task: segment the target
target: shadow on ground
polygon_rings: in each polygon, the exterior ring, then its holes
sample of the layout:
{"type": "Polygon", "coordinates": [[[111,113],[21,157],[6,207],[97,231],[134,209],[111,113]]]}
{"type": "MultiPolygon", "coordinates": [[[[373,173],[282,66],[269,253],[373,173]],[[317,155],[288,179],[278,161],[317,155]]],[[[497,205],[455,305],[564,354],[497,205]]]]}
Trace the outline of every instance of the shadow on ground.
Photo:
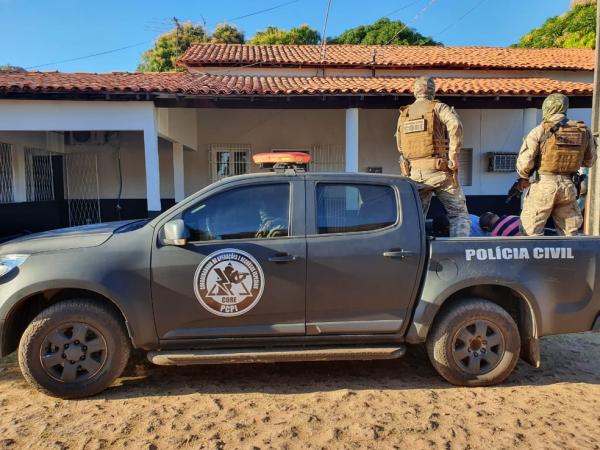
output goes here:
{"type": "MultiPolygon", "coordinates": [[[[452,387],[438,376],[430,364],[425,351],[422,346],[412,346],[403,359],[383,361],[360,361],[225,365],[177,367],[158,367],[144,362],[143,357],[138,355],[117,384],[97,397],[109,399],[127,399],[141,397],[180,395],[199,393],[213,394],[244,393],[294,394],[330,391],[342,389],[362,390],[446,389],[452,387]]],[[[600,384],[600,335],[583,334],[548,338],[542,340],[542,368],[535,369],[521,361],[513,374],[503,386],[511,388],[517,386],[540,386],[559,383],[577,383],[600,384]]],[[[14,354],[0,361],[0,382],[22,379],[14,354]]]]}

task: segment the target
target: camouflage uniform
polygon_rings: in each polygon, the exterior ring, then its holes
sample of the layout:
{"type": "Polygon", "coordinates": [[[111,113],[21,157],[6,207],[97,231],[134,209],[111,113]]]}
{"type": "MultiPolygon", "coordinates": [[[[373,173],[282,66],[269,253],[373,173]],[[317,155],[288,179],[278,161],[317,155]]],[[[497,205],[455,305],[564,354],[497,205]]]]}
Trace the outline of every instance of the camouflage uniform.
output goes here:
{"type": "MultiPolygon", "coordinates": [[[[521,233],[528,236],[543,235],[546,222],[551,215],[559,235],[571,236],[576,235],[583,222],[581,211],[577,203],[577,191],[569,174],[540,173],[538,179],[532,183],[524,198],[521,216],[521,233]]],[[[540,155],[541,142],[546,134],[543,125],[539,125],[530,132],[525,139],[520,151],[517,162],[517,172],[522,179],[529,179],[540,155]]],[[[552,94],[545,101],[543,105],[543,122],[555,124],[565,120],[568,107],[568,98],[561,94],[552,94]]],[[[593,138],[588,130],[588,144],[584,154],[582,166],[591,167],[596,159],[596,150],[593,138]]]]}
{"type": "MultiPolygon", "coordinates": [[[[468,237],[470,233],[470,220],[466,204],[466,199],[460,184],[454,182],[452,172],[445,170],[411,168],[409,177],[414,181],[420,184],[419,189],[424,216],[427,216],[433,194],[437,196],[446,210],[450,223],[450,237],[468,237]]],[[[448,161],[457,161],[462,144],[463,128],[459,117],[454,109],[438,101],[434,107],[434,113],[445,128],[449,142],[448,161]]],[[[435,94],[435,84],[432,78],[420,78],[416,80],[414,89],[415,103],[433,101],[435,94]]],[[[397,147],[402,159],[402,145],[399,119],[396,133],[397,147]]]]}

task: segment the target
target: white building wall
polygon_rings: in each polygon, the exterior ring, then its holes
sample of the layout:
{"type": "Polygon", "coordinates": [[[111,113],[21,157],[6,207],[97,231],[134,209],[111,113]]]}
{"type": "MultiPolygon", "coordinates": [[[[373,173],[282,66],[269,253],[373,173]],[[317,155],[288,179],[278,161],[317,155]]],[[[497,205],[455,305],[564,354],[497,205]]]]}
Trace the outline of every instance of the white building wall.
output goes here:
{"type": "MultiPolygon", "coordinates": [[[[120,155],[122,176],[122,192],[121,197],[125,199],[146,199],[146,178],[144,160],[144,140],[142,131],[118,131],[108,144],[100,145],[89,145],[65,146],[61,149],[57,149],[55,144],[47,138],[55,132],[17,131],[0,131],[0,142],[11,144],[15,153],[23,151],[25,147],[29,147],[56,153],[78,153],[93,152],[97,154],[99,197],[103,199],[113,199],[118,196],[119,182],[118,155],[120,155]]],[[[172,143],[159,138],[160,193],[162,198],[170,199],[174,197],[173,174],[172,143]]],[[[80,194],[77,190],[77,186],[71,185],[71,197],[77,198],[80,194]]],[[[16,201],[25,201],[24,197],[19,197],[16,201]]],[[[62,140],[62,135],[56,133],[62,140]]]]}
{"type": "MultiPolygon", "coordinates": [[[[291,110],[199,109],[198,114],[198,152],[185,152],[185,189],[187,196],[210,183],[210,169],[208,151],[211,144],[250,144],[253,153],[268,152],[274,149],[311,149],[316,145],[338,145],[343,151],[345,139],[345,110],[291,110]]],[[[250,171],[258,171],[257,167],[250,163],[250,171]]]]}
{"type": "MultiPolygon", "coordinates": [[[[333,146],[343,153],[345,142],[345,110],[289,110],[199,109],[193,111],[197,118],[197,135],[198,151],[184,151],[185,195],[189,195],[210,183],[209,149],[211,144],[249,144],[253,153],[268,152],[274,149],[309,150],[317,146],[333,146]]],[[[515,173],[504,174],[487,172],[487,152],[517,152],[527,131],[524,126],[524,110],[458,110],[464,125],[464,148],[473,148],[473,184],[464,188],[467,195],[504,195],[516,177],[515,173]]],[[[116,152],[120,151],[123,180],[122,199],[146,199],[146,178],[144,160],[144,140],[142,131],[120,131],[117,145],[91,146],[89,150],[100,150],[98,161],[100,197],[110,199],[117,198],[119,182],[116,152]]],[[[368,167],[381,167],[384,173],[398,174],[398,155],[394,136],[398,114],[397,110],[360,109],[359,114],[359,150],[358,171],[366,171],[368,167]]],[[[172,143],[161,138],[158,143],[160,174],[160,196],[164,199],[174,198],[172,143]]],[[[0,142],[46,149],[48,144],[46,132],[22,132],[0,131],[0,142]]],[[[591,109],[571,109],[570,118],[590,123],[591,109]]],[[[250,171],[255,173],[259,169],[250,162],[250,171]]],[[[538,110],[538,123],[542,112],[538,110]]],[[[77,150],[87,150],[84,145],[77,150]]]]}

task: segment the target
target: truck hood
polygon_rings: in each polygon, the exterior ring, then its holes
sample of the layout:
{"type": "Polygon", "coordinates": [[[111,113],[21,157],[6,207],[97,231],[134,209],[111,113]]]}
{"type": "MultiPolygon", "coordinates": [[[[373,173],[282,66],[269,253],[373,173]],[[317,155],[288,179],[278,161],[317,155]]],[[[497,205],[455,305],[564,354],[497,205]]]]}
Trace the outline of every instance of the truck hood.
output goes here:
{"type": "Polygon", "coordinates": [[[121,221],[88,225],[59,229],[38,233],[28,235],[17,238],[0,245],[0,255],[11,254],[32,254],[52,251],[82,248],[99,246],[105,242],[116,232],[126,232],[139,228],[148,222],[144,220],[130,220],[126,221],[121,221]]]}

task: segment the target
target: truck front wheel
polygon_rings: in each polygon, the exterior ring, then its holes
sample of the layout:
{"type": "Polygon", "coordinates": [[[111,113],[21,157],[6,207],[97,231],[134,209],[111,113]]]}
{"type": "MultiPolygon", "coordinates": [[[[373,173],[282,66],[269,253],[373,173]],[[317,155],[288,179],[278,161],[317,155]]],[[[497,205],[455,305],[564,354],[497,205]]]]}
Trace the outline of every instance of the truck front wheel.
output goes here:
{"type": "Polygon", "coordinates": [[[501,307],[485,299],[464,299],[442,311],[430,331],[427,343],[428,354],[432,364],[439,374],[452,384],[463,386],[484,386],[498,384],[505,380],[514,369],[518,361],[520,349],[520,338],[517,325],[510,315],[501,307]]]}
{"type": "Polygon", "coordinates": [[[22,336],[19,347],[18,357],[21,370],[27,381],[43,393],[62,398],[77,398],[93,395],[107,388],[122,372],[128,360],[130,351],[130,342],[119,316],[101,303],[90,300],[68,300],[54,305],[41,312],[29,325],[22,336]]]}

